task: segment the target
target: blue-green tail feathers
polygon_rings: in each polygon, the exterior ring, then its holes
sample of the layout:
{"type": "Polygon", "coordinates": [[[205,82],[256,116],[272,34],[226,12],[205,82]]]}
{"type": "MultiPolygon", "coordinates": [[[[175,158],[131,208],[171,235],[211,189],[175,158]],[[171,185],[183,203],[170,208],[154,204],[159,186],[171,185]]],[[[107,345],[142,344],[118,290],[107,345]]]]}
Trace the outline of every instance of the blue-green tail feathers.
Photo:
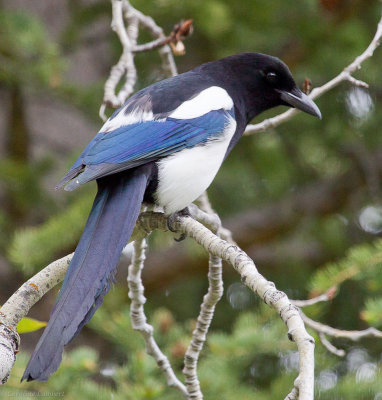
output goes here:
{"type": "Polygon", "coordinates": [[[106,177],[98,180],[98,192],[87,222],[63,283],[56,303],[52,311],[50,319],[33,353],[22,378],[28,380],[47,380],[51,374],[57,370],[61,361],[64,346],[70,342],[90,319],[103,301],[103,298],[110,288],[122,250],[129,240],[139,214],[150,173],[150,166],[144,166],[136,169],[106,177]]]}

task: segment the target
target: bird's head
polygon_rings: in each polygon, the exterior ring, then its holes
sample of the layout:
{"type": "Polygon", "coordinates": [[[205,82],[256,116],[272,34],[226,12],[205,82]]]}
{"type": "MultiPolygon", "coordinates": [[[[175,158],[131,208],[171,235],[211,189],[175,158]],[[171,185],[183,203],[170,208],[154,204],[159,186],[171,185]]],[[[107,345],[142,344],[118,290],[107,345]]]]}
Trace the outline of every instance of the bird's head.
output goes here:
{"type": "Polygon", "coordinates": [[[321,112],[315,103],[305,94],[298,88],[287,65],[278,58],[259,53],[242,53],[219,60],[221,64],[219,69],[225,72],[221,76],[232,95],[244,103],[248,120],[268,109],[281,105],[283,105],[296,108],[307,113],[321,118],[321,112]]]}

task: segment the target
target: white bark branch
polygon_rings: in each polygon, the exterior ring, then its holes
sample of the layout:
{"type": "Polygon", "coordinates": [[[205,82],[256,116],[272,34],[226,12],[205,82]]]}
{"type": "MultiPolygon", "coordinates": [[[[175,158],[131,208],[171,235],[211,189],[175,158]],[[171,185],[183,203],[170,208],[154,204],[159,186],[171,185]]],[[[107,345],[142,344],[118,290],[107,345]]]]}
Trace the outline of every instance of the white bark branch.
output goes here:
{"type": "Polygon", "coordinates": [[[186,379],[186,383],[189,399],[198,400],[202,400],[203,396],[200,388],[200,384],[197,375],[197,366],[200,353],[206,340],[208,331],[213,318],[216,304],[221,299],[223,292],[222,265],[222,260],[216,256],[210,255],[209,260],[209,270],[208,277],[209,285],[207,294],[204,296],[200,311],[195,328],[192,335],[192,339],[184,358],[184,365],[183,372],[186,379]]]}
{"type": "Polygon", "coordinates": [[[177,75],[177,70],[171,50],[167,43],[163,30],[158,26],[152,18],[145,15],[131,6],[128,0],[111,0],[112,6],[112,19],[111,26],[118,36],[122,46],[122,53],[118,62],[111,69],[109,77],[105,83],[103,103],[100,108],[99,114],[102,120],[106,120],[105,110],[108,105],[114,108],[120,107],[132,93],[137,79],[137,73],[134,61],[134,55],[138,52],[149,51],[161,46],[159,52],[162,59],[162,65],[167,75],[172,76],[177,75]],[[137,41],[139,33],[139,24],[148,30],[155,39],[151,42],[139,45],[137,45],[137,41]],[[118,84],[124,77],[125,81],[118,93],[115,91],[118,84]],[[125,27],[125,20],[127,25],[125,27]]]}
{"type": "Polygon", "coordinates": [[[336,338],[344,338],[348,339],[352,341],[358,341],[363,338],[368,337],[373,337],[382,339],[382,331],[379,330],[373,327],[370,327],[364,330],[358,331],[350,331],[334,328],[311,319],[307,316],[300,310],[301,316],[306,325],[310,327],[319,333],[336,338]]]}
{"type": "Polygon", "coordinates": [[[139,331],[142,335],[145,341],[146,347],[146,352],[154,358],[158,366],[164,373],[166,377],[168,386],[178,389],[187,399],[187,391],[185,386],[179,380],[176,376],[167,357],[161,351],[154,338],[154,329],[151,325],[147,323],[147,319],[144,310],[144,305],[146,301],[144,294],[144,287],[142,282],[141,273],[144,265],[146,244],[146,235],[145,231],[141,236],[135,239],[134,246],[134,253],[132,262],[128,270],[128,275],[129,297],[131,300],[130,313],[133,329],[139,331]]]}
{"type": "MultiPolygon", "coordinates": [[[[301,317],[298,308],[291,304],[285,293],[278,291],[275,287],[274,283],[268,281],[258,272],[254,263],[241,249],[234,245],[230,244],[214,235],[211,231],[190,217],[182,217],[177,220],[175,224],[175,228],[191,237],[211,254],[216,256],[230,263],[237,271],[240,275],[243,282],[267,304],[276,310],[288,328],[288,337],[297,344],[300,356],[299,361],[300,365],[298,378],[295,382],[295,386],[299,393],[299,400],[313,400],[314,372],[314,340],[306,331],[301,317]]],[[[149,212],[141,214],[139,218],[139,222],[146,231],[156,229],[167,230],[167,222],[163,214],[149,212]]]]}
{"type": "MultiPolygon", "coordinates": [[[[211,254],[229,262],[240,274],[244,283],[257,294],[269,305],[277,310],[288,328],[288,334],[291,339],[296,342],[300,353],[300,374],[296,384],[300,394],[299,400],[313,400],[314,341],[306,332],[297,308],[291,304],[286,295],[276,289],[273,283],[267,281],[263,276],[259,274],[252,260],[241,250],[236,246],[230,244],[219,238],[205,227],[190,217],[183,217],[178,220],[175,227],[181,232],[185,233],[194,239],[211,254]]],[[[14,324],[27,314],[30,307],[55,284],[62,280],[72,254],[51,264],[22,286],[23,289],[15,293],[2,309],[2,321],[10,321],[14,324]],[[30,300],[25,302],[24,288],[29,294],[30,300]]],[[[167,230],[167,221],[163,214],[150,212],[145,212],[139,218],[137,227],[134,233],[134,238],[139,244],[139,230],[142,229],[147,232],[156,229],[167,230]]],[[[138,255],[140,250],[136,248],[138,256],[134,262],[135,268],[143,263],[143,257],[138,255]]]]}
{"type": "Polygon", "coordinates": [[[298,398],[298,393],[299,393],[297,388],[295,386],[289,394],[288,394],[284,400],[297,400],[298,398]]]}
{"type": "Polygon", "coordinates": [[[337,288],[338,287],[334,286],[330,288],[326,291],[326,292],[320,295],[310,299],[304,300],[291,300],[292,303],[297,306],[301,308],[319,303],[320,302],[325,302],[329,301],[333,299],[337,293],[337,288]]]}
{"type": "Polygon", "coordinates": [[[199,207],[199,208],[191,204],[190,209],[192,216],[205,225],[215,233],[216,233],[223,239],[233,244],[236,244],[233,239],[231,231],[223,226],[220,219],[219,215],[214,211],[210,203],[207,192],[204,192],[196,201],[199,207]]]}
{"type": "Polygon", "coordinates": [[[0,323],[0,385],[5,384],[9,377],[10,372],[16,360],[16,354],[17,354],[20,342],[20,339],[17,333],[17,331],[8,326],[4,325],[0,323]]]}
{"type": "Polygon", "coordinates": [[[103,104],[100,109],[100,115],[103,120],[107,119],[104,113],[106,104],[115,108],[123,104],[124,100],[132,93],[137,78],[137,74],[134,62],[134,55],[132,50],[136,43],[138,32],[138,19],[132,14],[128,15],[129,26],[127,31],[125,26],[123,14],[123,9],[127,2],[126,0],[111,0],[112,4],[112,17],[111,28],[117,33],[123,49],[121,56],[117,64],[112,67],[109,77],[106,82],[104,88],[104,95],[103,104]],[[125,83],[118,95],[115,91],[117,86],[125,73],[125,83]]]}
{"type": "MultiPolygon", "coordinates": [[[[361,68],[363,62],[369,58],[372,57],[375,50],[380,44],[382,36],[382,16],[377,26],[377,30],[373,39],[365,51],[359,56],[338,75],[328,82],[320,87],[313,89],[309,96],[312,99],[319,97],[337,86],[344,81],[348,81],[357,86],[368,87],[368,84],[354,78],[352,74],[361,68]]],[[[290,119],[300,111],[295,109],[291,109],[272,118],[267,119],[257,124],[248,125],[245,131],[244,135],[251,135],[258,132],[262,132],[274,128],[290,119]]]]}
{"type": "MultiPolygon", "coordinates": [[[[166,45],[160,48],[159,53],[162,59],[162,67],[166,73],[167,76],[173,76],[177,75],[177,70],[173,55],[170,46],[166,45]]],[[[156,24],[154,20],[150,16],[146,16],[138,10],[134,9],[135,12],[141,24],[150,32],[152,36],[160,40],[164,37],[163,29],[156,24]]],[[[127,6],[132,8],[129,2],[127,6]]]]}
{"type": "Polygon", "coordinates": [[[320,340],[322,345],[330,352],[335,355],[339,357],[343,357],[347,354],[346,353],[343,349],[339,349],[332,344],[323,333],[320,332],[319,335],[320,340]]]}
{"type": "MultiPolygon", "coordinates": [[[[214,315],[216,305],[221,298],[223,293],[222,262],[221,258],[209,254],[209,260],[208,281],[209,285],[207,294],[204,296],[200,311],[195,328],[193,332],[191,341],[184,358],[184,365],[183,372],[185,376],[188,394],[190,399],[198,400],[202,400],[203,396],[197,374],[197,367],[201,351],[207,338],[207,334],[214,315]]],[[[218,236],[222,228],[221,220],[211,207],[206,191],[199,197],[198,202],[201,208],[199,208],[192,204],[189,208],[191,213],[194,218],[205,225],[218,236]]]]}
{"type": "Polygon", "coordinates": [[[2,307],[0,311],[0,381],[1,385],[6,382],[15,361],[15,356],[18,350],[20,340],[16,330],[17,325],[23,317],[27,315],[31,307],[46,293],[64,279],[65,274],[73,254],[70,254],[50,264],[22,285],[6,302],[2,307]]]}
{"type": "MultiPolygon", "coordinates": [[[[337,348],[328,340],[326,336],[329,336],[337,338],[345,338],[353,341],[357,341],[365,337],[371,337],[382,338],[382,332],[373,327],[360,331],[350,331],[337,329],[313,320],[308,317],[300,310],[301,316],[305,324],[318,333],[322,345],[330,352],[340,357],[345,356],[346,352],[342,349],[337,348]]],[[[320,302],[326,302],[332,300],[337,292],[337,287],[334,286],[319,296],[306,300],[290,300],[293,304],[299,307],[304,307],[316,304],[320,302]]]]}
{"type": "MultiPolygon", "coordinates": [[[[288,328],[288,336],[296,342],[300,355],[300,369],[299,378],[295,382],[295,389],[288,395],[286,399],[295,399],[296,393],[299,393],[299,400],[313,400],[314,346],[313,339],[306,332],[303,321],[309,326],[318,332],[333,337],[341,337],[356,341],[364,337],[370,337],[382,338],[382,333],[373,327],[363,331],[346,331],[335,329],[312,320],[303,313],[289,300],[285,294],[277,290],[272,282],[267,281],[263,276],[259,274],[253,262],[241,249],[219,238],[205,227],[190,217],[182,217],[176,223],[176,228],[194,239],[214,257],[218,257],[230,263],[240,274],[243,282],[269,305],[277,310],[288,328]]],[[[10,329],[14,332],[17,324],[28,312],[30,308],[48,291],[63,279],[68,265],[72,257],[71,254],[52,263],[29,280],[5,303],[1,310],[0,365],[5,365],[8,370],[0,369],[0,380],[5,382],[11,368],[18,345],[14,335],[3,336],[4,327],[10,329]]],[[[151,212],[141,213],[133,237],[137,254],[129,278],[130,282],[137,282],[136,277],[143,265],[144,256],[142,252],[144,245],[142,229],[147,233],[155,229],[167,230],[167,221],[163,214],[151,212]]],[[[138,299],[134,306],[143,307],[144,301],[143,292],[139,292],[138,299]]],[[[318,299],[325,301],[322,295],[317,298],[309,300],[310,305],[316,303],[318,299]]],[[[214,293],[215,298],[219,297],[219,282],[212,282],[218,288],[214,293]]],[[[183,394],[182,384],[174,384],[183,394]]],[[[205,213],[199,210],[198,215],[200,219],[205,213]]],[[[196,213],[196,207],[191,207],[192,212],[196,213]]],[[[171,384],[177,381],[169,379],[171,384]]],[[[325,295],[328,300],[328,294],[329,290],[325,295]]],[[[136,313],[132,311],[134,319],[136,313]]],[[[145,317],[140,315],[140,320],[145,317]]],[[[213,267],[218,269],[217,265],[213,267]]]]}
{"type": "Polygon", "coordinates": [[[291,300],[295,306],[296,305],[298,307],[304,307],[316,304],[320,302],[328,301],[329,299],[326,293],[311,299],[303,300],[291,300]]]}

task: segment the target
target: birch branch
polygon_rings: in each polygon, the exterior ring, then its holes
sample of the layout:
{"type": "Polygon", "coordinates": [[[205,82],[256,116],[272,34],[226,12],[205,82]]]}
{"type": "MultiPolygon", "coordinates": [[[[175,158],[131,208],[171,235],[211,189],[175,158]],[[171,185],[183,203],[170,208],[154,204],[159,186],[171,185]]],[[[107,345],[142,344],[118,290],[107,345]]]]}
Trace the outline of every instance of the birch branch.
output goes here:
{"type": "Polygon", "coordinates": [[[209,200],[207,192],[204,192],[196,201],[195,203],[198,204],[199,208],[197,207],[193,209],[194,205],[191,205],[191,212],[192,216],[202,223],[208,227],[214,232],[218,234],[223,239],[233,244],[236,244],[233,238],[232,232],[228,229],[223,226],[221,220],[219,216],[213,209],[209,200]],[[201,214],[203,211],[205,215],[201,214]]]}
{"type": "Polygon", "coordinates": [[[344,338],[348,339],[352,341],[358,341],[363,338],[372,337],[382,339],[382,331],[379,330],[373,327],[370,327],[364,330],[356,331],[350,331],[338,329],[329,326],[313,320],[300,311],[301,316],[306,325],[307,325],[319,333],[330,336],[336,338],[344,338]]]}
{"type": "MultiPolygon", "coordinates": [[[[185,51],[185,48],[182,42],[188,36],[192,33],[193,29],[192,24],[193,20],[190,19],[175,25],[172,31],[168,37],[164,36],[162,29],[158,27],[160,29],[160,33],[157,34],[158,38],[150,42],[140,45],[136,45],[133,49],[134,53],[149,51],[162,47],[168,44],[170,45],[175,55],[183,55],[185,51]]],[[[171,75],[177,75],[176,69],[171,75]]]]}
{"type": "Polygon", "coordinates": [[[310,306],[321,302],[325,302],[329,301],[333,299],[337,293],[337,288],[338,287],[334,286],[330,288],[326,291],[326,292],[320,295],[310,299],[304,300],[291,300],[294,305],[301,308],[308,306],[310,306]]]}
{"type": "Polygon", "coordinates": [[[22,285],[6,302],[2,307],[0,311],[0,383],[4,384],[8,379],[10,372],[13,367],[20,342],[16,327],[22,318],[27,315],[31,307],[47,292],[63,280],[68,266],[74,253],[72,253],[50,264],[22,285]]]}
{"type": "Polygon", "coordinates": [[[345,350],[341,349],[339,349],[332,344],[327,338],[326,335],[320,332],[319,335],[320,341],[323,346],[330,352],[335,355],[339,357],[344,357],[346,354],[345,350]]]}
{"type": "Polygon", "coordinates": [[[358,341],[363,338],[372,337],[382,339],[382,331],[379,330],[373,327],[358,331],[356,330],[351,331],[343,330],[335,328],[329,326],[313,320],[308,317],[301,311],[300,312],[301,316],[305,323],[310,327],[320,333],[337,338],[344,338],[348,339],[352,341],[358,341]]]}
{"type": "Polygon", "coordinates": [[[154,338],[154,329],[151,325],[147,323],[147,319],[144,310],[144,305],[146,301],[144,294],[144,287],[142,282],[141,273],[144,265],[146,244],[146,233],[137,238],[134,243],[134,253],[131,265],[129,266],[128,275],[129,298],[131,299],[130,313],[133,329],[139,331],[145,340],[146,348],[146,352],[154,358],[158,366],[164,373],[166,377],[168,386],[178,389],[187,399],[187,391],[185,386],[179,380],[176,376],[167,357],[161,351],[154,338]]]}
{"type": "MultiPolygon", "coordinates": [[[[296,308],[284,293],[277,290],[272,282],[267,281],[263,276],[259,274],[253,261],[239,248],[219,238],[200,223],[189,217],[181,217],[176,223],[176,228],[191,237],[213,256],[221,258],[231,264],[239,273],[244,283],[270,306],[276,309],[288,328],[288,336],[296,342],[300,355],[300,372],[294,388],[287,398],[288,400],[296,399],[296,393],[299,393],[299,400],[313,400],[314,343],[312,338],[307,333],[304,327],[304,322],[310,327],[323,335],[346,338],[355,341],[365,337],[371,337],[382,338],[382,333],[373,327],[362,331],[345,331],[333,328],[312,320],[296,308]]],[[[0,343],[0,365],[2,366],[0,380],[5,382],[12,367],[18,344],[15,333],[15,328],[18,322],[28,313],[30,308],[48,291],[63,279],[68,265],[72,257],[72,253],[52,263],[21,286],[4,305],[1,310],[0,317],[1,338],[0,343]],[[4,338],[4,329],[12,331],[7,333],[4,338]],[[4,353],[3,349],[7,349],[4,353]]],[[[134,245],[137,251],[134,261],[135,275],[137,267],[140,271],[144,256],[141,252],[140,246],[143,246],[142,229],[147,233],[155,229],[167,230],[167,220],[162,213],[147,212],[141,214],[132,238],[136,241],[134,245]]],[[[317,300],[309,300],[309,305],[319,302],[317,300]]],[[[141,299],[142,311],[145,300],[141,299]]],[[[130,275],[129,281],[135,281],[130,275]]],[[[325,300],[319,295],[320,301],[325,300]]],[[[329,299],[328,291],[325,295],[329,299]]],[[[216,298],[219,289],[215,293],[216,298]]],[[[179,384],[177,388],[183,388],[179,384]]]]}
{"type": "Polygon", "coordinates": [[[190,399],[198,400],[202,400],[203,396],[200,388],[200,384],[197,375],[197,365],[200,353],[206,340],[208,331],[213,318],[216,304],[221,299],[223,292],[222,267],[222,260],[218,257],[210,254],[209,261],[209,270],[208,277],[209,285],[207,294],[204,296],[200,311],[195,328],[192,335],[192,339],[184,358],[184,366],[183,370],[186,380],[187,391],[190,399]]]}
{"type": "MultiPolygon", "coordinates": [[[[177,70],[173,55],[171,49],[167,44],[159,49],[159,53],[162,59],[162,67],[166,73],[167,76],[173,76],[177,75],[177,70]]],[[[146,16],[138,10],[134,9],[134,11],[138,18],[141,24],[150,32],[153,37],[160,39],[164,36],[163,29],[156,24],[154,20],[150,16],[146,16]]],[[[126,3],[128,8],[133,8],[130,3],[126,3]]]]}
{"type": "Polygon", "coordinates": [[[121,105],[126,97],[132,93],[137,77],[136,68],[134,62],[134,56],[132,52],[133,47],[136,43],[138,32],[138,19],[132,13],[128,15],[129,31],[127,31],[124,23],[123,12],[123,7],[127,2],[127,0],[111,0],[112,4],[112,18],[111,27],[117,34],[121,43],[123,51],[119,60],[111,69],[109,77],[106,82],[104,88],[104,94],[103,103],[100,109],[100,115],[103,120],[106,120],[105,111],[106,106],[117,107],[121,105]],[[117,85],[125,73],[125,83],[118,96],[115,91],[117,85]]]}
{"type": "Polygon", "coordinates": [[[8,326],[4,325],[0,322],[0,385],[5,384],[9,377],[10,372],[16,360],[16,354],[17,354],[20,342],[20,339],[17,331],[8,326]]]}
{"type": "MultiPolygon", "coordinates": [[[[191,342],[185,354],[183,372],[185,376],[188,393],[190,399],[201,400],[204,398],[200,388],[200,384],[197,375],[197,366],[200,354],[206,340],[209,328],[214,315],[216,304],[221,298],[223,293],[222,262],[220,258],[210,254],[209,259],[209,266],[208,279],[209,285],[207,294],[204,296],[200,311],[195,328],[193,332],[191,342]]],[[[209,201],[206,191],[200,198],[200,203],[201,209],[192,204],[189,208],[191,213],[194,218],[206,226],[218,235],[222,227],[220,218],[214,211],[209,201]]]]}
{"type": "MultiPolygon", "coordinates": [[[[195,328],[193,332],[191,342],[185,354],[183,372],[185,376],[188,394],[190,399],[201,400],[204,398],[200,388],[200,384],[197,375],[197,365],[201,351],[205,343],[210,325],[214,315],[216,305],[221,298],[223,293],[222,264],[222,260],[219,258],[210,254],[209,259],[208,281],[209,285],[207,294],[204,296],[200,311],[195,328]]],[[[199,207],[192,204],[188,207],[193,218],[207,226],[211,231],[220,236],[223,229],[220,218],[214,211],[210,203],[207,192],[204,192],[197,200],[199,207]]]]}
{"type": "MultiPolygon", "coordinates": [[[[353,341],[357,341],[363,338],[368,337],[382,338],[382,331],[372,327],[359,331],[350,331],[337,329],[313,320],[310,318],[300,310],[300,314],[305,324],[318,333],[322,345],[330,352],[340,357],[344,357],[346,353],[343,349],[339,349],[332,344],[327,338],[327,336],[338,338],[345,338],[353,341]]],[[[305,300],[290,300],[293,304],[301,308],[322,302],[331,301],[337,292],[337,287],[334,286],[325,293],[311,299],[305,300]]]]}
{"type": "MultiPolygon", "coordinates": [[[[284,293],[276,289],[274,283],[268,281],[258,272],[254,263],[241,249],[234,245],[230,244],[214,235],[211,231],[190,217],[181,217],[175,223],[175,228],[191,237],[211,254],[220,258],[231,264],[240,275],[243,282],[267,304],[276,310],[288,328],[288,337],[297,344],[300,356],[299,375],[295,382],[295,386],[296,390],[290,393],[295,393],[298,389],[299,396],[299,400],[313,400],[314,392],[314,340],[306,331],[301,317],[298,308],[292,304],[284,293]]],[[[148,212],[142,214],[139,218],[139,223],[146,231],[155,229],[159,229],[163,230],[167,229],[167,222],[163,214],[148,212]]]]}
{"type": "MultiPolygon", "coordinates": [[[[375,50],[380,44],[382,36],[382,16],[377,26],[377,30],[371,42],[365,51],[350,64],[337,76],[322,86],[313,89],[309,96],[312,99],[317,98],[336,87],[342,82],[347,81],[354,85],[367,88],[368,84],[362,81],[356,79],[352,76],[357,70],[361,68],[363,62],[373,56],[375,50]]],[[[293,109],[289,109],[289,110],[278,115],[272,118],[267,119],[257,124],[248,125],[245,131],[244,135],[251,135],[258,132],[262,132],[274,128],[290,119],[300,111],[293,109]]]]}
{"type": "MultiPolygon", "coordinates": [[[[313,400],[314,354],[314,341],[307,333],[297,308],[291,304],[286,295],[276,289],[273,283],[267,281],[263,276],[259,274],[252,260],[239,248],[219,238],[205,227],[190,217],[183,217],[176,221],[176,228],[181,232],[185,233],[194,239],[211,254],[228,262],[239,272],[244,283],[270,306],[276,309],[287,326],[290,339],[296,342],[300,353],[300,371],[299,378],[295,383],[299,391],[299,400],[313,400]]],[[[37,274],[21,287],[2,308],[2,321],[4,325],[15,324],[26,315],[32,305],[55,284],[60,282],[63,278],[68,264],[73,255],[69,255],[53,263],[37,274]],[[25,295],[24,290],[32,295],[25,295]]],[[[137,239],[137,233],[139,229],[149,232],[155,229],[167,230],[167,220],[162,213],[144,212],[139,218],[133,239],[137,239]]],[[[135,263],[136,265],[141,262],[137,257],[135,263]]],[[[4,375],[0,379],[4,380],[4,375]]]]}
{"type": "Polygon", "coordinates": [[[162,66],[168,76],[173,76],[177,75],[177,71],[172,52],[169,43],[175,54],[184,54],[184,49],[183,40],[192,33],[192,20],[187,20],[176,25],[171,33],[167,38],[161,29],[152,18],[135,9],[128,0],[111,0],[112,6],[112,19],[111,26],[118,36],[122,46],[122,53],[118,62],[111,69],[110,74],[104,86],[104,95],[103,102],[100,108],[99,114],[102,120],[106,120],[105,110],[107,106],[115,108],[120,107],[132,93],[137,79],[137,73],[134,61],[134,57],[136,53],[154,50],[159,48],[159,52],[162,59],[162,66]],[[138,45],[137,42],[140,25],[148,30],[155,39],[150,42],[138,45]],[[117,85],[123,78],[125,81],[118,93],[116,91],[117,85]]]}
{"type": "Polygon", "coordinates": [[[286,396],[285,400],[297,400],[298,398],[298,393],[299,393],[297,388],[295,386],[290,393],[286,396]]]}

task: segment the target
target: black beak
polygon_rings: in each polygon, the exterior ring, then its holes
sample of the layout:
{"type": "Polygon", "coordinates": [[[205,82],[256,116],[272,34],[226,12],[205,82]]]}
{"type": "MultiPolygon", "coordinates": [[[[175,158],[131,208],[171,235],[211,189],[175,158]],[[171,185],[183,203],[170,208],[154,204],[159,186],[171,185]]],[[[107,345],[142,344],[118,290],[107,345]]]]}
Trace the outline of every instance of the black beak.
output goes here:
{"type": "Polygon", "coordinates": [[[302,111],[317,117],[320,119],[322,118],[321,113],[319,109],[315,103],[304,93],[297,89],[292,91],[294,93],[280,90],[280,97],[283,101],[289,105],[294,107],[302,111]]]}

